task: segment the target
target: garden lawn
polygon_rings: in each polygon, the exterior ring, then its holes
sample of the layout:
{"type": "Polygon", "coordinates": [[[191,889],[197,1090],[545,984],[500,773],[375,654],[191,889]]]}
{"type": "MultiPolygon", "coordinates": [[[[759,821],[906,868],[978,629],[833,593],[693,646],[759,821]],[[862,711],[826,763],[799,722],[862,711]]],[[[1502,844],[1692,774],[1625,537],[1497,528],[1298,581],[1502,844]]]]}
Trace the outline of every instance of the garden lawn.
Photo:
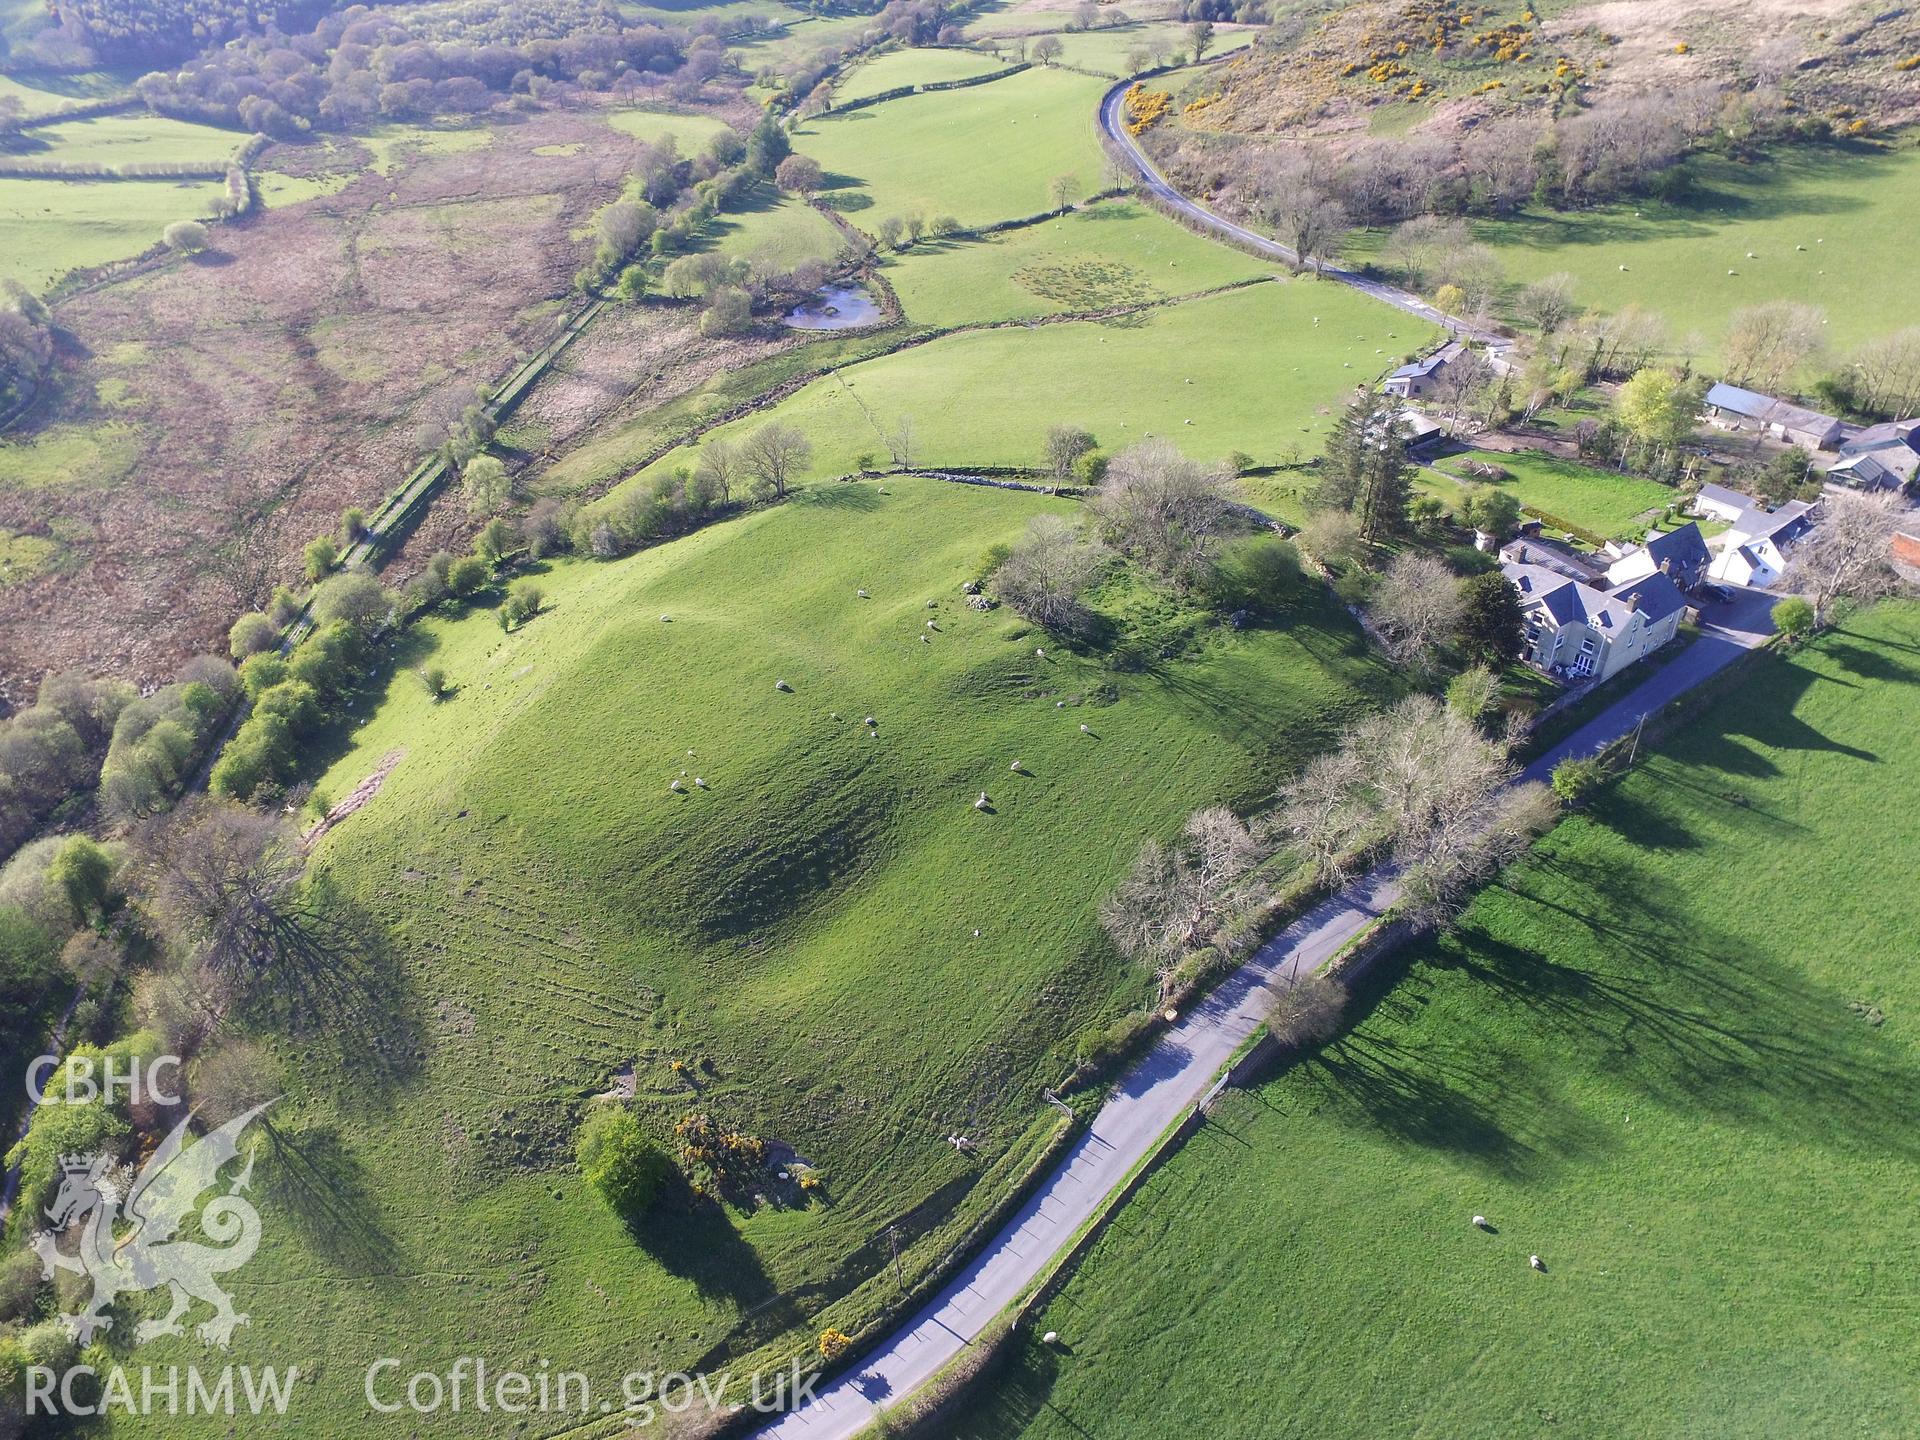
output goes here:
{"type": "Polygon", "coordinates": [[[940,326],[1105,308],[1192,293],[1276,272],[1276,268],[1242,252],[1205,240],[1136,201],[1108,201],[1038,224],[980,237],[924,241],[888,259],[884,270],[911,322],[940,326]]]}
{"type": "Polygon", "coordinates": [[[981,52],[939,48],[909,48],[887,51],[856,66],[836,83],[833,93],[834,104],[840,105],[906,86],[967,79],[1006,68],[1006,62],[981,52]]]}
{"type": "Polygon", "coordinates": [[[970,227],[1042,213],[1054,207],[1049,188],[1057,175],[1073,175],[1072,198],[1078,200],[1100,189],[1106,162],[1096,137],[1095,111],[1105,83],[1101,79],[1038,68],[983,85],[907,97],[809,121],[794,133],[795,148],[819,161],[828,173],[829,194],[869,233],[884,218],[920,212],[929,219],[948,214],[970,227]]]}
{"type": "MultiPolygon", "coordinates": [[[[912,419],[917,466],[1040,466],[1045,433],[1055,423],[1084,426],[1108,452],[1157,434],[1199,458],[1221,458],[1240,450],[1265,463],[1318,451],[1350,386],[1367,382],[1426,339],[1426,328],[1341,286],[1296,278],[1279,280],[1146,312],[1120,323],[1072,322],[1042,326],[1011,326],[958,333],[846,368],[810,384],[777,405],[709,433],[738,438],[774,418],[797,425],[813,442],[811,477],[838,476],[857,468],[858,456],[887,456],[884,436],[904,417],[912,419]]],[[[692,446],[672,451],[649,468],[654,473],[694,461],[692,446]]]]}
{"type": "Polygon", "coordinates": [[[218,181],[82,181],[0,178],[0,273],[39,292],[68,271],[132,257],[159,243],[165,226],[174,221],[209,217],[225,190],[218,181]]]}
{"type": "MultiPolygon", "coordinates": [[[[985,548],[1071,501],[903,479],[888,486],[831,486],[616,563],[567,562],[543,576],[547,610],[508,636],[485,610],[409,633],[393,681],[320,785],[335,800],[397,756],[379,792],[319,845],[314,864],[329,885],[390,927],[399,976],[316,1013],[322,1032],[289,1045],[294,1095],[276,1114],[304,1158],[268,1165],[265,1244],[235,1293],[253,1317],[232,1358],[323,1367],[300,1411],[305,1434],[364,1432],[363,1364],[378,1354],[441,1366],[483,1344],[490,1368],[550,1359],[605,1380],[629,1369],[719,1368],[773,1336],[809,1350],[824,1323],[851,1330],[893,1291],[884,1226],[894,1222],[910,1278],[1032,1157],[1055,1122],[1037,1092],[1067,1069],[1075,1032],[1143,998],[1145,980],[1117,959],[1097,928],[1096,905],[1148,836],[1170,834],[1190,809],[1222,798],[1251,803],[1395,683],[1336,603],[1306,583],[1281,627],[1243,632],[1202,624],[1194,656],[1125,675],[1046,643],[1008,612],[968,609],[961,589],[985,548]],[[743,1212],[656,1210],[635,1242],[584,1188],[569,1159],[574,1120],[630,1061],[642,1123],[662,1138],[690,1110],[793,1145],[826,1175],[825,1200],[743,1212]],[[435,705],[411,671],[442,664],[456,691],[435,705]],[[959,1130],[980,1144],[979,1160],[960,1158],[944,1137],[959,1130]]],[[[513,1416],[463,1414],[462,1435],[516,1434],[513,1416]]],[[[224,1434],[227,1423],[167,1417],[150,1434],[224,1434]]]]}
{"type": "MultiPolygon", "coordinates": [[[[1654,481],[1594,468],[1538,451],[1508,452],[1472,451],[1438,460],[1432,468],[1467,485],[1489,483],[1467,473],[1466,465],[1476,462],[1498,465],[1512,476],[1496,483],[1511,492],[1529,513],[1561,522],[1608,539],[1635,528],[1634,521],[1651,511],[1662,510],[1680,497],[1673,488],[1654,481]]],[[[1458,498],[1445,495],[1447,487],[1437,486],[1430,491],[1452,501],[1458,498]]]]}
{"type": "Polygon", "coordinates": [[[1700,343],[1686,352],[1713,369],[1732,314],[1741,307],[1779,298],[1803,301],[1825,309],[1829,347],[1840,352],[1913,323],[1905,308],[1886,302],[1907,283],[1909,220],[1920,211],[1920,147],[1890,151],[1862,146],[1792,148],[1750,166],[1707,157],[1693,161],[1694,193],[1678,205],[1651,201],[1568,214],[1525,212],[1510,221],[1477,223],[1478,236],[1495,248],[1516,284],[1562,270],[1576,277],[1578,302],[1614,312],[1632,302],[1665,318],[1673,344],[1695,335],[1700,343]]]}
{"type": "Polygon", "coordinates": [[[1454,931],[1390,965],[1399,983],[1362,1001],[1353,1032],[1253,1093],[1232,1099],[1126,1207],[1061,1295],[1023,1333],[1060,1332],[1058,1348],[1020,1341],[1002,1378],[951,1434],[997,1440],[1176,1433],[1227,1437],[1564,1434],[1590,1437],[1914,1434],[1920,1427],[1920,1310],[1911,1302],[1920,1148],[1911,1120],[1920,1077],[1916,783],[1920,783],[1920,609],[1910,604],[1869,613],[1801,655],[1758,657],[1730,690],[1472,904],[1454,931]]]}

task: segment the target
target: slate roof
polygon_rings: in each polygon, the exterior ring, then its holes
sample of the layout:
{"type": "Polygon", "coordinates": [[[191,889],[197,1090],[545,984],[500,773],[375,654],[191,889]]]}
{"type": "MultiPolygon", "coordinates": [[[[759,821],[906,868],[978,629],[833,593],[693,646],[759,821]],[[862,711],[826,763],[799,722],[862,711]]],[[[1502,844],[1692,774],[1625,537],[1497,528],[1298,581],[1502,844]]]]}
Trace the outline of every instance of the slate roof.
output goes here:
{"type": "Polygon", "coordinates": [[[1630,623],[1631,612],[1626,605],[1612,596],[1540,566],[1509,562],[1502,565],[1503,572],[1519,593],[1523,609],[1537,607],[1551,617],[1557,629],[1573,623],[1583,623],[1596,630],[1612,634],[1623,633],[1630,623]]]}
{"type": "Polygon", "coordinates": [[[1705,398],[1706,405],[1763,423],[1789,429],[1827,433],[1840,426],[1836,418],[1773,397],[1721,382],[1710,388],[1705,398]]]}
{"type": "Polygon", "coordinates": [[[1757,502],[1751,497],[1727,487],[1712,483],[1702,484],[1698,493],[1699,499],[1743,511],[1755,508],[1757,502]]]}
{"type": "Polygon", "coordinates": [[[1460,342],[1454,341],[1443,346],[1438,350],[1413,362],[1403,365],[1391,373],[1388,379],[1413,378],[1427,378],[1459,356],[1464,348],[1460,342]]]}
{"type": "Polygon", "coordinates": [[[1691,522],[1677,529],[1649,537],[1644,547],[1658,570],[1670,561],[1675,570],[1686,571],[1705,567],[1710,562],[1710,554],[1697,525],[1691,522]]]}
{"type": "Polygon", "coordinates": [[[1688,603],[1683,594],[1667,575],[1655,573],[1612,593],[1609,598],[1623,605],[1638,601],[1637,609],[1651,625],[1684,610],[1688,603]]]}
{"type": "Polygon", "coordinates": [[[1742,513],[1730,526],[1730,534],[1740,537],[1747,543],[1770,539],[1778,546],[1783,547],[1797,540],[1813,527],[1810,515],[1813,506],[1801,501],[1790,501],[1770,513],[1757,507],[1742,513]]]}

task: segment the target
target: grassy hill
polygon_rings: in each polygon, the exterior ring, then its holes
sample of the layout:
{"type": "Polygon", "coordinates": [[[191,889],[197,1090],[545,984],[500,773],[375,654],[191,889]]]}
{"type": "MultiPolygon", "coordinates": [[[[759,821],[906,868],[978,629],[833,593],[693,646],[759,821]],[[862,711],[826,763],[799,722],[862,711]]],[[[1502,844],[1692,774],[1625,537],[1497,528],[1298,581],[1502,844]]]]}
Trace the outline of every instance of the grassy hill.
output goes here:
{"type": "Polygon", "coordinates": [[[283,1121],[300,1158],[276,1168],[268,1243],[247,1273],[253,1327],[234,1352],[324,1364],[307,1417],[347,1425],[362,1412],[359,1370],[370,1353],[432,1360],[469,1352],[474,1335],[599,1374],[727,1361],[784,1332],[804,1345],[827,1319],[849,1328],[892,1292],[886,1226],[895,1223],[908,1275],[941,1250],[1052,1128],[1037,1090],[1063,1073],[1074,1032],[1143,992],[1097,931],[1095,905],[1141,843],[1212,799],[1256,800],[1349,716],[1394,685],[1338,606],[1310,585],[1279,629],[1230,633],[1118,580],[1102,603],[1178,657],[1129,674],[1057,649],[1006,612],[967,609],[961,590],[985,547],[1069,502],[920,480],[825,488],[619,563],[562,565],[544,578],[550,610],[507,637],[487,614],[429,625],[407,664],[442,663],[459,690],[437,706],[403,669],[321,784],[335,800],[396,755],[382,789],[321,844],[314,863],[329,883],[391,928],[398,974],[370,1008],[323,1018],[353,1049],[304,1040],[289,1049],[295,1092],[283,1121]],[[795,1148],[826,1175],[825,1200],[778,1196],[750,1212],[664,1208],[637,1244],[582,1187],[568,1150],[576,1116],[629,1063],[644,1123],[662,1137],[694,1109],[795,1148]],[[981,1159],[962,1159],[945,1141],[958,1130],[981,1145],[981,1159]]]}
{"type": "Polygon", "coordinates": [[[1415,951],[1365,999],[1352,1031],[1317,1057],[1227,1106],[1127,1208],[1033,1331],[1059,1330],[1059,1349],[1021,1348],[999,1387],[952,1433],[969,1438],[1163,1432],[1170,1413],[1186,1432],[1225,1436],[1911,1434],[1920,1423],[1920,1392],[1909,1359],[1920,1339],[1909,1281],[1920,1157],[1910,1121],[1920,1070],[1912,937],[1920,928],[1912,865],[1920,834],[1910,796],[1920,769],[1920,739],[1909,722],[1920,682],[1920,607],[1885,606],[1798,656],[1760,658],[1729,693],[1477,900],[1452,933],[1415,951]]]}

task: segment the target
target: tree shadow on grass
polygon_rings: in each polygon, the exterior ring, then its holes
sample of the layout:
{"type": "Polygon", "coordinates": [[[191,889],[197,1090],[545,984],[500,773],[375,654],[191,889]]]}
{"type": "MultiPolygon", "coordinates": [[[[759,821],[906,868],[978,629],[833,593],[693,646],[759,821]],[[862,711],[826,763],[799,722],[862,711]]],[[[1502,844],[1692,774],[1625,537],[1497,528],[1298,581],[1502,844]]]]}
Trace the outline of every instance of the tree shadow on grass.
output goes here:
{"type": "Polygon", "coordinates": [[[290,1216],[313,1250],[349,1275],[392,1274],[398,1247],[374,1199],[376,1189],[362,1164],[331,1127],[317,1127],[289,1130],[267,1125],[274,1162],[266,1171],[268,1192],[277,1212],[290,1216]]]}
{"type": "Polygon", "coordinates": [[[247,1028],[263,1028],[302,1038],[313,1057],[335,1075],[338,1088],[362,1102],[386,1094],[416,1074],[425,1032],[418,992],[377,917],[339,889],[323,870],[308,877],[299,913],[285,927],[273,963],[252,977],[235,1014],[247,1028]]]}
{"type": "Polygon", "coordinates": [[[865,512],[878,511],[882,498],[875,488],[864,484],[854,483],[811,487],[806,492],[813,504],[836,509],[865,512]]]}

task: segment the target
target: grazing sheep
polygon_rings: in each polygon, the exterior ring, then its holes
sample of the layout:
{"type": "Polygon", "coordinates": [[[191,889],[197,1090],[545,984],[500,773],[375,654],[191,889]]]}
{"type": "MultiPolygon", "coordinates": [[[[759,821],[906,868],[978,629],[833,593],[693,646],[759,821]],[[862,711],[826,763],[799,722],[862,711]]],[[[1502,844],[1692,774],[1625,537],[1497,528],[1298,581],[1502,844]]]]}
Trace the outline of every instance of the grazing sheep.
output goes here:
{"type": "Polygon", "coordinates": [[[985,792],[981,792],[978,798],[974,803],[974,808],[978,811],[983,811],[987,809],[990,803],[985,792]]]}
{"type": "Polygon", "coordinates": [[[925,623],[926,629],[937,632],[939,628],[936,622],[929,618],[925,623]]]}
{"type": "Polygon", "coordinates": [[[1091,730],[1089,725],[1085,723],[1081,723],[1079,728],[1082,733],[1091,734],[1091,730]]]}
{"type": "Polygon", "coordinates": [[[1040,658],[1044,659],[1045,652],[1043,647],[1036,647],[1035,654],[1036,658],[1040,658]]]}
{"type": "Polygon", "coordinates": [[[1797,252],[1805,252],[1807,247],[1804,244],[1800,244],[1795,247],[1797,252]]]}
{"type": "Polygon", "coordinates": [[[1534,1254],[1529,1257],[1529,1264],[1531,1268],[1537,1271],[1544,1271],[1546,1267],[1540,1256],[1534,1254]]]}
{"type": "Polygon", "coordinates": [[[926,603],[926,609],[933,609],[937,607],[937,602],[930,598],[926,603]]]}
{"type": "Polygon", "coordinates": [[[1488,1228],[1488,1223],[1485,1216],[1476,1214],[1472,1218],[1471,1222],[1473,1226],[1480,1229],[1484,1229],[1488,1228]]]}
{"type": "Polygon", "coordinates": [[[685,787],[680,779],[676,778],[670,782],[669,789],[677,793],[683,793],[685,787]]]}
{"type": "Polygon", "coordinates": [[[775,682],[775,689],[778,691],[791,693],[792,688],[784,679],[780,679],[775,682]]]}
{"type": "Polygon", "coordinates": [[[1017,773],[1023,770],[1023,762],[1017,758],[1011,764],[1010,769],[1012,772],[1017,773]]]}
{"type": "Polygon", "coordinates": [[[869,728],[877,726],[877,719],[873,716],[869,714],[864,719],[863,723],[869,728]]]}
{"type": "Polygon", "coordinates": [[[1619,265],[1619,271],[1624,273],[1628,271],[1629,267],[1624,263],[1619,265]]]}
{"type": "Polygon", "coordinates": [[[662,613],[659,618],[661,623],[670,623],[670,614],[662,613]]]}
{"type": "Polygon", "coordinates": [[[856,592],[858,598],[866,599],[870,598],[869,592],[863,588],[859,588],[856,592]]]}
{"type": "Polygon", "coordinates": [[[1758,258],[1756,252],[1746,252],[1745,258],[1750,260],[1758,258]]]}
{"type": "Polygon", "coordinates": [[[842,718],[839,712],[830,712],[830,719],[836,722],[840,721],[842,718]]]}
{"type": "Polygon", "coordinates": [[[1052,1345],[1057,1343],[1059,1338],[1058,1332],[1050,1330],[1043,1335],[1042,1340],[1042,1344],[1052,1345]]]}
{"type": "Polygon", "coordinates": [[[1737,270],[1730,268],[1727,272],[1728,277],[1735,276],[1738,274],[1737,270]]]}
{"type": "Polygon", "coordinates": [[[702,777],[695,777],[693,782],[696,787],[704,790],[709,788],[707,783],[702,777]]]}

